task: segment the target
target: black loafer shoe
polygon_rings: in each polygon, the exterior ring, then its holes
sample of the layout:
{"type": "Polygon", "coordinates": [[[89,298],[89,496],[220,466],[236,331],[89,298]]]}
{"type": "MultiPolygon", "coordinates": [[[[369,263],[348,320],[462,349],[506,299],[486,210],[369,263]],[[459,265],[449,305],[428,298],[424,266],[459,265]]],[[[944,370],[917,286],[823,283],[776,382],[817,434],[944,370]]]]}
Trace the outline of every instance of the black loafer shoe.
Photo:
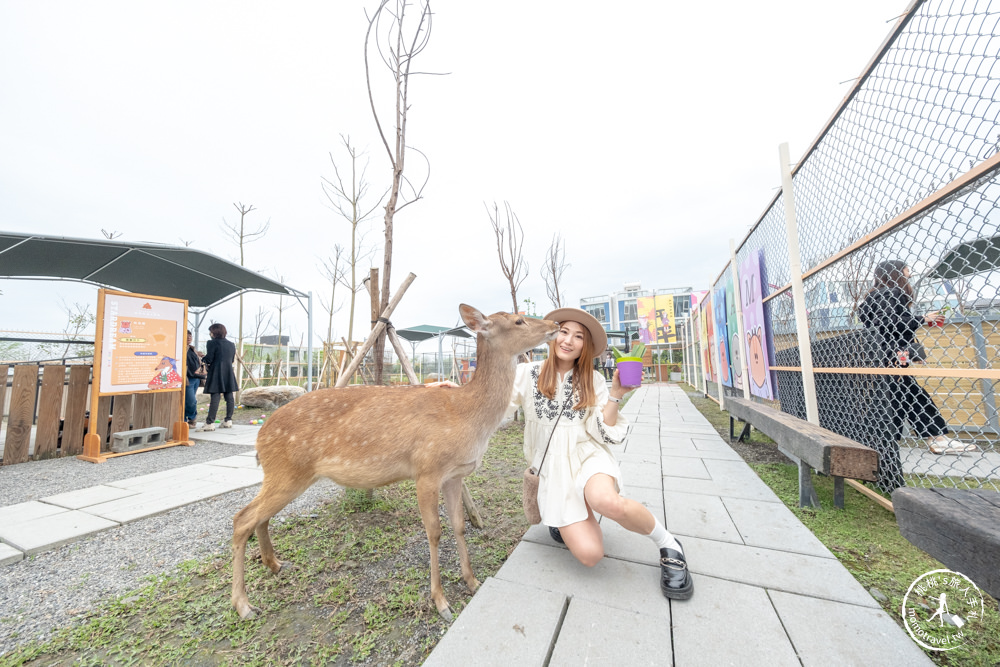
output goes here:
{"type": "Polygon", "coordinates": [[[558,528],[554,527],[549,527],[550,537],[556,542],[560,544],[564,544],[564,542],[560,532],[558,528]]]}
{"type": "Polygon", "coordinates": [[[660,549],[661,580],[660,584],[663,595],[670,599],[684,600],[693,597],[693,580],[687,566],[686,558],[682,552],[668,548],[660,549]]]}

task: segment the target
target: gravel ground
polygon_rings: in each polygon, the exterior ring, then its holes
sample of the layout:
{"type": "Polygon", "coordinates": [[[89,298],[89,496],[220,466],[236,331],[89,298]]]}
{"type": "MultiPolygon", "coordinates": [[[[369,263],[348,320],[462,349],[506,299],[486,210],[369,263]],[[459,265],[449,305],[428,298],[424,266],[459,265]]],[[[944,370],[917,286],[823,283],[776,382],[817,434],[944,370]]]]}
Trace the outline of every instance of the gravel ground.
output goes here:
{"type": "MultiPolygon", "coordinates": [[[[233,515],[255,496],[259,487],[254,486],[114,528],[60,548],[0,568],[0,656],[30,640],[47,638],[54,629],[65,627],[103,600],[122,595],[141,587],[147,577],[171,572],[184,560],[229,552],[233,515]]],[[[244,446],[199,443],[197,447],[177,447],[115,459],[114,464],[92,464],[73,459],[56,459],[0,468],[0,505],[8,505],[108,482],[229,456],[248,449],[244,446]]],[[[277,522],[286,516],[309,513],[336,495],[339,487],[323,479],[278,514],[277,522]]]]}

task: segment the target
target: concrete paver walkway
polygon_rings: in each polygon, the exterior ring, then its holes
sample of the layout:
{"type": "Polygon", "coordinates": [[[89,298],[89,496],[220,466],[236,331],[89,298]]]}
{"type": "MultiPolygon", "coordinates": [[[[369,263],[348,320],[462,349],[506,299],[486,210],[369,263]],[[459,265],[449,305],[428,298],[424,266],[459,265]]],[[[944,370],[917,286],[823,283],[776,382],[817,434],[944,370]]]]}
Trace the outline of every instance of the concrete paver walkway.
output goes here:
{"type": "Polygon", "coordinates": [[[426,661],[428,666],[491,665],[766,665],[891,664],[928,665],[933,664],[869,594],[720,437],[677,385],[652,385],[639,388],[623,411],[634,425],[620,458],[627,494],[653,511],[682,542],[695,580],[695,596],[689,601],[667,601],[659,591],[658,552],[647,538],[630,533],[609,520],[603,520],[606,558],[590,570],[577,562],[566,548],[553,542],[544,526],[533,526],[495,576],[486,580],[426,661]]]}

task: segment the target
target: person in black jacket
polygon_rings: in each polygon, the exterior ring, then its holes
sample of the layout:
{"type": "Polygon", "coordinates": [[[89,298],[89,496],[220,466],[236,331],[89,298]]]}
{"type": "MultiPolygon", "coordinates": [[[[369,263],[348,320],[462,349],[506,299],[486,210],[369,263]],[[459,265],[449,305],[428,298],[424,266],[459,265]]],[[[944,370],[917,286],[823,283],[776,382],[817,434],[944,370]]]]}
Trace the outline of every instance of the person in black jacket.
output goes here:
{"type": "MultiPolygon", "coordinates": [[[[875,344],[875,363],[884,367],[908,367],[912,361],[909,357],[916,330],[925,325],[940,325],[943,321],[941,314],[935,311],[918,318],[911,311],[915,291],[909,281],[911,272],[904,262],[897,260],[879,262],[875,269],[873,289],[869,291],[859,309],[859,317],[870,333],[875,344]]],[[[977,445],[952,439],[945,421],[927,391],[910,374],[888,377],[891,393],[889,398],[895,438],[900,438],[903,420],[907,421],[918,436],[925,439],[931,452],[938,454],[957,454],[978,449],[977,445]]],[[[895,451],[895,458],[898,463],[898,446],[895,451]]]]}
{"type": "Polygon", "coordinates": [[[187,334],[186,375],[185,398],[185,420],[192,429],[196,426],[197,412],[197,390],[201,381],[205,376],[200,373],[201,363],[201,355],[192,344],[192,332],[188,329],[187,334]]]}
{"type": "Polygon", "coordinates": [[[226,416],[221,425],[225,428],[231,428],[233,415],[235,407],[234,392],[238,390],[238,383],[234,374],[235,345],[226,339],[227,328],[219,322],[209,326],[210,339],[206,345],[206,353],[202,359],[208,369],[203,392],[210,395],[209,409],[205,425],[202,430],[211,431],[216,429],[215,421],[221,397],[225,395],[226,405],[226,416]]]}

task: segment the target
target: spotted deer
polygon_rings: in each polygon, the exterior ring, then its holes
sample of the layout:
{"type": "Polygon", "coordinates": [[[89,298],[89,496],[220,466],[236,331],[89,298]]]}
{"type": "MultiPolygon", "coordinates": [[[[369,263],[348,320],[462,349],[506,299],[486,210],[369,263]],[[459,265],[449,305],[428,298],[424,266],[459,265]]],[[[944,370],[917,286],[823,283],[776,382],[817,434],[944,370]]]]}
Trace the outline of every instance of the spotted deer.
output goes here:
{"type": "Polygon", "coordinates": [[[555,337],[557,323],[500,312],[487,317],[471,306],[460,305],[461,318],[477,337],[477,370],[469,384],[458,388],[438,388],[366,386],[328,389],[311,392],[278,409],[259,431],[256,444],[257,458],[265,474],[259,494],[234,517],[232,603],[242,619],[255,615],[245,590],[245,549],[251,533],[256,532],[262,561],[276,575],[282,568],[267,532],[270,519],[318,479],[324,476],[345,487],[370,489],[414,478],[418,503],[430,548],[431,597],[439,613],[449,621],[452,615],[440,581],[438,550],[441,528],[438,510],[441,491],[455,536],[464,581],[472,592],[480,586],[472,571],[465,536],[461,481],[480,464],[490,437],[502,421],[510,400],[517,356],[555,337]]]}

